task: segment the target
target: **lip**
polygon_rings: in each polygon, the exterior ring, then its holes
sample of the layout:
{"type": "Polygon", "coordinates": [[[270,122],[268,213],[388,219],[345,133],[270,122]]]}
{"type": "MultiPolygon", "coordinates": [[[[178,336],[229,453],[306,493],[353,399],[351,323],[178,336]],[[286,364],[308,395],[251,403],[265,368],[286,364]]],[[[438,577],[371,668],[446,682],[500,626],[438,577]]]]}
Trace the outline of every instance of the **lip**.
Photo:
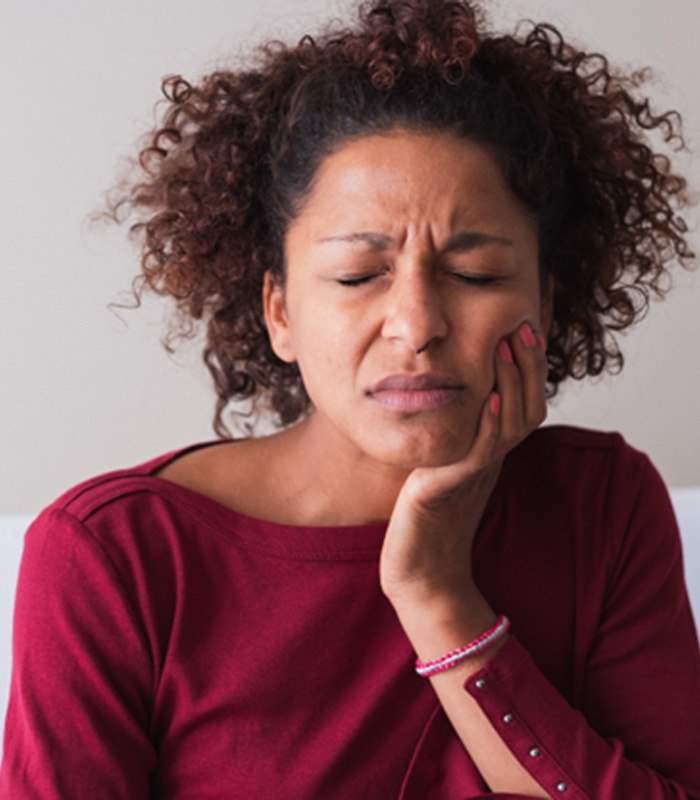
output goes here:
{"type": "Polygon", "coordinates": [[[396,374],[385,377],[372,386],[367,392],[367,396],[388,410],[405,413],[435,410],[447,406],[459,399],[466,391],[466,386],[460,381],[452,377],[429,373],[423,374],[396,374]]]}

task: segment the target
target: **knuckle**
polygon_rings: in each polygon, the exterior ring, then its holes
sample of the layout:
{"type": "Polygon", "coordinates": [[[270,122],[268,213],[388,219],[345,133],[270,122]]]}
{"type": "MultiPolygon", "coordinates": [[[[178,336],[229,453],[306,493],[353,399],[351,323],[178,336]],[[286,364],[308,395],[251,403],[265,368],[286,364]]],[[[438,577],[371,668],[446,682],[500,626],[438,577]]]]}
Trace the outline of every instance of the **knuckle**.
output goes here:
{"type": "Polygon", "coordinates": [[[474,453],[469,465],[468,472],[468,476],[471,480],[475,479],[484,473],[491,463],[491,452],[480,451],[482,452],[474,453]]]}

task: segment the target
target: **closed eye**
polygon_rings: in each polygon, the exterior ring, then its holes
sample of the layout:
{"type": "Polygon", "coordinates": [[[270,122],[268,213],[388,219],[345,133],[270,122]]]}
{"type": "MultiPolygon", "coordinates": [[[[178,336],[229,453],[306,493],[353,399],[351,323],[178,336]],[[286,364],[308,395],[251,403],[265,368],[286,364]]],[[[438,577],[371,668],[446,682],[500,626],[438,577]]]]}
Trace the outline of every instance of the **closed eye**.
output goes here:
{"type": "Polygon", "coordinates": [[[370,275],[355,278],[351,278],[337,279],[337,283],[343,286],[356,286],[361,285],[370,281],[374,276],[370,275]]]}
{"type": "Polygon", "coordinates": [[[374,272],[351,277],[341,278],[336,279],[338,284],[351,287],[366,284],[384,274],[384,271],[374,272]]]}
{"type": "Polygon", "coordinates": [[[467,274],[463,273],[455,272],[450,275],[460,282],[476,286],[487,286],[498,282],[499,278],[492,275],[467,274]]]}
{"type": "MultiPolygon", "coordinates": [[[[455,272],[450,274],[453,278],[462,283],[474,286],[487,286],[497,283],[501,278],[491,275],[484,275],[468,274],[455,272]]],[[[354,277],[341,278],[337,279],[337,283],[341,285],[350,287],[363,285],[379,277],[382,273],[370,273],[354,277]]]]}

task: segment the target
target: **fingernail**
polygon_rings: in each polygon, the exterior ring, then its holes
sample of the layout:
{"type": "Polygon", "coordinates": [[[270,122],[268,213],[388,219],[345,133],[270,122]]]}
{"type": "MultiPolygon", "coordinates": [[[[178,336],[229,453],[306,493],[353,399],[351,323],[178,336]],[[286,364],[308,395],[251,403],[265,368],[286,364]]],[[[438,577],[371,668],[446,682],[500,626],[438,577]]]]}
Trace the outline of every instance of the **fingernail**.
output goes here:
{"type": "Polygon", "coordinates": [[[520,326],[519,333],[520,337],[524,344],[528,347],[532,347],[536,345],[536,341],[534,333],[531,327],[528,323],[524,323],[520,326]]]}
{"type": "Polygon", "coordinates": [[[513,363],[514,360],[512,352],[510,347],[506,341],[502,340],[498,346],[498,352],[501,359],[506,363],[513,363]]]}
{"type": "Polygon", "coordinates": [[[542,335],[538,333],[536,337],[537,344],[543,353],[546,353],[547,347],[547,342],[546,338],[542,335]]]}
{"type": "Polygon", "coordinates": [[[494,392],[490,395],[489,404],[491,413],[495,416],[497,416],[500,414],[501,406],[501,399],[499,394],[494,392]]]}

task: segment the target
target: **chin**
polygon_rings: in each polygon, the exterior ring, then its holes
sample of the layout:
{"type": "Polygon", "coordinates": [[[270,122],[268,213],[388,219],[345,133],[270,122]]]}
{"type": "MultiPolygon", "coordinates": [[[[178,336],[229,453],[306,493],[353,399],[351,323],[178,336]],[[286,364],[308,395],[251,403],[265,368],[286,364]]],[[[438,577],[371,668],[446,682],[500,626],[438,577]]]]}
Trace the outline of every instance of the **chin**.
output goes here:
{"type": "Polygon", "coordinates": [[[471,432],[466,435],[463,430],[458,434],[453,433],[449,435],[443,434],[439,436],[429,434],[408,436],[393,436],[388,442],[386,437],[377,438],[372,448],[374,457],[379,461],[389,465],[409,470],[421,467],[434,467],[445,466],[456,462],[465,457],[471,446],[474,436],[471,432]]]}

